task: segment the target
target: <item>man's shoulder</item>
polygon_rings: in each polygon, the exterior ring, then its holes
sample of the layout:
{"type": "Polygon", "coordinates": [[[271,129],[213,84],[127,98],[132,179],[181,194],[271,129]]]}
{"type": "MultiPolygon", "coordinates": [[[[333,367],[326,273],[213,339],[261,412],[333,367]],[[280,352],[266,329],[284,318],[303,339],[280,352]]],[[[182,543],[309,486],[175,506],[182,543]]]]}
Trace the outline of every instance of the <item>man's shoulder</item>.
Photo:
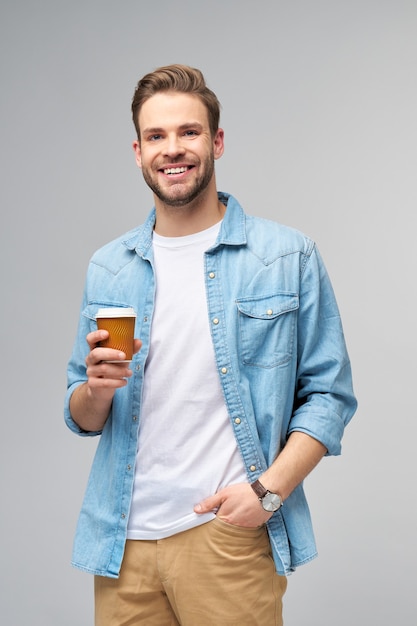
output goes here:
{"type": "Polygon", "coordinates": [[[98,268],[102,268],[114,274],[118,273],[121,269],[132,261],[136,255],[135,251],[142,232],[144,227],[143,224],[128,231],[108,242],[96,250],[91,257],[90,262],[90,267],[94,266],[98,268]]]}
{"type": "Polygon", "coordinates": [[[257,248],[261,247],[267,250],[278,252],[281,254],[297,253],[310,254],[314,247],[314,243],[312,239],[298,229],[264,217],[250,215],[246,215],[246,228],[247,240],[249,247],[257,248]]]}
{"type": "Polygon", "coordinates": [[[126,262],[126,260],[132,259],[136,251],[140,253],[145,252],[152,240],[152,233],[155,220],[155,209],[152,209],[144,222],[110,241],[95,251],[91,258],[91,263],[102,264],[114,263],[118,265],[126,262]]]}
{"type": "Polygon", "coordinates": [[[260,250],[268,251],[274,255],[295,252],[301,252],[307,254],[313,249],[314,243],[307,235],[293,227],[284,224],[276,220],[247,212],[231,194],[223,194],[228,201],[228,206],[231,210],[230,218],[228,223],[235,233],[243,227],[240,231],[246,238],[247,245],[253,250],[260,250]]]}
{"type": "Polygon", "coordinates": [[[141,225],[122,234],[107,242],[94,251],[92,256],[92,260],[104,257],[115,252],[120,248],[126,248],[125,241],[129,241],[139,233],[141,225]]]}
{"type": "Polygon", "coordinates": [[[107,242],[97,249],[94,253],[92,258],[102,256],[107,254],[112,253],[119,248],[133,247],[128,244],[138,239],[139,234],[143,228],[143,224],[141,224],[107,242]]]}

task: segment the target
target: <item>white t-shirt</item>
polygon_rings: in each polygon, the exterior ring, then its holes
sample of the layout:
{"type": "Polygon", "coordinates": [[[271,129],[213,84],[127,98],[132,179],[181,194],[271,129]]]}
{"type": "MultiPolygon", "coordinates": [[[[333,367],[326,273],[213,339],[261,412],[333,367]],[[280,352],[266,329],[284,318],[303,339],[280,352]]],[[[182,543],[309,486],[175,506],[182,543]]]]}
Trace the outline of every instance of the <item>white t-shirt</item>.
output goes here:
{"type": "Polygon", "coordinates": [[[178,533],[203,523],[214,517],[213,513],[198,515],[192,510],[195,504],[227,485],[248,480],[225,405],[217,371],[210,333],[204,283],[204,252],[215,243],[220,223],[206,230],[189,236],[171,238],[162,237],[154,233],[153,239],[156,294],[149,355],[146,364],[133,496],[127,535],[129,539],[158,539],[178,533]]]}

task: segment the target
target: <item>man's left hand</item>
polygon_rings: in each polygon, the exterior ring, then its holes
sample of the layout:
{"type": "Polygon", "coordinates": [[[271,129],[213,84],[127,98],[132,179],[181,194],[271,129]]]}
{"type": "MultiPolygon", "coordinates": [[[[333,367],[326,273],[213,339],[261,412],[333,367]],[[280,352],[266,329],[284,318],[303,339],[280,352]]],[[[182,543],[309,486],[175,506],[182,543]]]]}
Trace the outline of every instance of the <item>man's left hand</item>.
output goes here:
{"type": "Polygon", "coordinates": [[[258,498],[251,487],[248,483],[240,483],[223,488],[215,494],[205,499],[194,507],[194,511],[199,514],[207,513],[211,511],[215,511],[218,518],[232,525],[254,528],[261,526],[270,518],[272,514],[264,510],[258,498]]]}

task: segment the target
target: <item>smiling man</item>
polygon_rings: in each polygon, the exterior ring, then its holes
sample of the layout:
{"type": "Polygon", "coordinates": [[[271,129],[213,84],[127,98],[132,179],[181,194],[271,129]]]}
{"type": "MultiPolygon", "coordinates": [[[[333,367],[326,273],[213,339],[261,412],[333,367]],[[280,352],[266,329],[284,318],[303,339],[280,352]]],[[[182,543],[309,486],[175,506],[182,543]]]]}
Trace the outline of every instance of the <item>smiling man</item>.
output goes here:
{"type": "Polygon", "coordinates": [[[168,207],[188,207],[188,211],[193,207],[204,214],[211,213],[211,203],[218,205],[214,171],[214,160],[223,155],[223,131],[218,129],[211,135],[207,110],[202,101],[196,96],[175,92],[163,92],[155,95],[141,106],[138,120],[139,126],[139,138],[134,143],[137,162],[142,171],[145,180],[156,196],[160,211],[166,211],[168,207]],[[158,126],[162,118],[166,121],[163,127],[158,126]]]}
{"type": "Polygon", "coordinates": [[[317,555],[302,481],[325,455],[340,454],[342,434],[356,407],[342,325],[330,282],[315,244],[307,236],[276,223],[247,216],[235,198],[217,190],[214,163],[224,152],[224,132],[219,126],[219,103],[198,69],[175,65],[158,69],[139,80],[131,106],[137,137],[133,144],[136,160],[153,195],[155,205],[145,223],[94,253],[89,266],[77,338],[69,364],[65,415],[68,426],[79,435],[100,437],[76,533],[73,564],[95,575],[95,626],[121,626],[129,624],[199,626],[269,626],[282,624],[282,601],[289,573],[317,555]],[[99,346],[108,333],[97,330],[95,315],[102,306],[133,307],[137,313],[135,353],[130,367],[123,353],[99,346]]]}

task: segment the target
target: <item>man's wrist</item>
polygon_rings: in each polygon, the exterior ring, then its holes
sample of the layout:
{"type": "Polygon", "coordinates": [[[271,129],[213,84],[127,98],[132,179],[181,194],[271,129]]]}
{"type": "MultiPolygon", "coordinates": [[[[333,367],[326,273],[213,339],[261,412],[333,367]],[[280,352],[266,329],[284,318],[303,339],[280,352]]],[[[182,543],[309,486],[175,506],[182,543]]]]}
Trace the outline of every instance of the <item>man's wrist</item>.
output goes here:
{"type": "Polygon", "coordinates": [[[259,480],[255,480],[251,485],[251,487],[257,496],[262,506],[266,511],[270,512],[274,512],[278,510],[283,504],[283,500],[281,496],[277,493],[272,492],[265,488],[263,484],[259,480]]]}

